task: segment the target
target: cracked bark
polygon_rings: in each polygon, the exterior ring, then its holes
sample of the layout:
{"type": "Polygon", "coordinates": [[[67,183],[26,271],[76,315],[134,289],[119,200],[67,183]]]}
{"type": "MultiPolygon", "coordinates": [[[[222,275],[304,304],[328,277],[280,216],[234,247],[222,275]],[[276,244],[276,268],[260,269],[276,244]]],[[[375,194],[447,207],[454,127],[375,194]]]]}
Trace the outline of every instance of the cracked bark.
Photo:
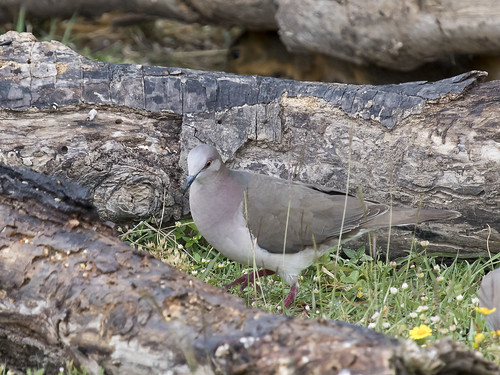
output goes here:
{"type": "MultiPolygon", "coordinates": [[[[214,143],[233,167],[250,169],[287,178],[295,171],[298,180],[344,189],[347,184],[347,170],[350,163],[350,185],[354,192],[360,187],[365,198],[400,205],[445,208],[461,211],[462,217],[450,223],[431,223],[417,226],[417,239],[429,240],[428,251],[471,257],[500,251],[500,194],[498,189],[500,144],[497,120],[500,103],[498,82],[480,83],[482,72],[473,72],[434,83],[414,82],[396,85],[364,86],[289,81],[255,76],[243,76],[171,68],[109,64],[87,60],[57,42],[38,42],[30,35],[11,32],[0,37],[13,43],[0,48],[0,129],[4,135],[0,141],[0,161],[11,166],[27,166],[37,171],[69,179],[89,188],[101,218],[117,222],[126,222],[153,217],[157,220],[173,220],[187,212],[186,198],[182,195],[187,151],[200,142],[214,143]],[[98,111],[93,121],[86,120],[92,107],[98,111]],[[352,128],[352,144],[348,139],[352,128]]],[[[411,246],[413,228],[393,229],[391,237],[391,255],[396,256],[411,246]]],[[[384,248],[385,232],[379,232],[376,242],[384,248]]]]}
{"type": "Polygon", "coordinates": [[[64,180],[10,167],[1,167],[0,176],[0,361],[9,368],[24,373],[27,368],[45,368],[47,374],[55,373],[67,359],[84,366],[89,373],[98,373],[101,366],[107,374],[273,374],[277,373],[312,374],[392,374],[423,373],[433,375],[500,374],[498,367],[459,344],[445,339],[424,350],[411,341],[393,339],[366,328],[329,320],[314,321],[273,315],[245,307],[243,301],[217,288],[210,286],[125,245],[116,238],[111,227],[96,220],[97,214],[91,206],[91,194],[86,190],[64,180]]]}

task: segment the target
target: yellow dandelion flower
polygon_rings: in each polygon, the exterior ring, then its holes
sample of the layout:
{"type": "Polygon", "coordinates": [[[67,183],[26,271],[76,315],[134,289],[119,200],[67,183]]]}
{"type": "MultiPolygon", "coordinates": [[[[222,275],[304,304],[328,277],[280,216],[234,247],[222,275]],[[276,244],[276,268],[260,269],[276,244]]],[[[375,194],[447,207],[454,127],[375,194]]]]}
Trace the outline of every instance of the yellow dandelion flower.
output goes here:
{"type": "Polygon", "coordinates": [[[358,291],[357,296],[357,298],[361,298],[363,296],[363,292],[362,291],[358,291]]]}
{"type": "Polygon", "coordinates": [[[486,307],[475,307],[475,310],[484,315],[488,315],[496,311],[496,308],[490,309],[486,307]]]}
{"type": "Polygon", "coordinates": [[[421,326],[416,326],[408,332],[411,339],[416,340],[422,339],[428,336],[432,335],[432,329],[426,325],[424,324],[419,325],[421,326]]]}

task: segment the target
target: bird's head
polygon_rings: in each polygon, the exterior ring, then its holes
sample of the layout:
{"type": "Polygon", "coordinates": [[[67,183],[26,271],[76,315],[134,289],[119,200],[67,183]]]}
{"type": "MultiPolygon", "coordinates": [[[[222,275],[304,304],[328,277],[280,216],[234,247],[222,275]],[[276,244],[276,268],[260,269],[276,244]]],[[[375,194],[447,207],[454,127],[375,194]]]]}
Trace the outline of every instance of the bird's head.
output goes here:
{"type": "Polygon", "coordinates": [[[187,158],[188,166],[188,176],[184,190],[185,193],[195,181],[203,182],[204,179],[218,172],[223,165],[220,155],[215,147],[209,145],[201,144],[190,151],[187,158]]]}

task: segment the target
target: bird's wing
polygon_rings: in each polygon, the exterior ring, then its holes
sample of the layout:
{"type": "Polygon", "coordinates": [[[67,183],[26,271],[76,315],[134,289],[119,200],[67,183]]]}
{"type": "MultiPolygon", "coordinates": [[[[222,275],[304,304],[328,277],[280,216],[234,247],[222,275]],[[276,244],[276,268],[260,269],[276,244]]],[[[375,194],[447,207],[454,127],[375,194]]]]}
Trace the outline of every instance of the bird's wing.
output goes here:
{"type": "Polygon", "coordinates": [[[239,171],[233,171],[244,187],[246,194],[245,213],[249,228],[252,233],[257,239],[259,246],[273,253],[281,253],[286,239],[285,252],[290,253],[296,253],[308,247],[328,241],[338,236],[340,232],[345,233],[354,230],[370,219],[386,211],[388,206],[366,202],[362,203],[357,197],[347,196],[347,208],[342,227],[342,220],[346,198],[345,193],[304,184],[291,182],[263,175],[239,171]]]}

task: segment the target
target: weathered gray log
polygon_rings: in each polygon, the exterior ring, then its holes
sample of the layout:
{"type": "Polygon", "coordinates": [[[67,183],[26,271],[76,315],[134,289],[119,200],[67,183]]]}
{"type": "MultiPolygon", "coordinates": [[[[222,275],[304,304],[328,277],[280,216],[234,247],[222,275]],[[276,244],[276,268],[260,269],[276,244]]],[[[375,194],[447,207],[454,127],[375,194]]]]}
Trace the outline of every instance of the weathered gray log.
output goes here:
{"type": "Polygon", "coordinates": [[[483,0],[472,2],[465,0],[422,1],[418,0],[396,1],[369,1],[362,0],[340,1],[318,0],[215,0],[209,1],[199,0],[155,1],[142,0],[112,1],[86,0],[60,1],[55,3],[51,0],[4,0],[0,6],[0,21],[2,13],[8,21],[16,18],[18,8],[23,4],[28,14],[40,17],[71,16],[76,13],[86,15],[98,15],[111,10],[119,10],[178,19],[188,22],[202,22],[228,24],[255,30],[279,30],[282,39],[288,49],[303,52],[318,52],[361,65],[372,64],[401,71],[409,71],[431,61],[446,60],[451,67],[454,63],[455,55],[500,55],[500,3],[496,0],[483,0]]]}
{"type": "MultiPolygon", "coordinates": [[[[441,207],[461,211],[462,217],[450,223],[435,223],[418,226],[417,237],[430,241],[429,251],[466,255],[500,251],[500,176],[500,135],[497,119],[500,108],[500,82],[478,84],[482,72],[473,72],[434,83],[416,82],[397,85],[363,86],[301,82],[169,68],[108,64],[87,60],[57,42],[37,42],[31,35],[10,32],[0,38],[13,40],[12,44],[0,47],[0,132],[0,161],[15,166],[28,166],[38,171],[68,178],[90,188],[101,218],[118,222],[149,217],[166,220],[178,217],[188,209],[182,191],[186,152],[200,141],[215,144],[233,166],[288,177],[341,189],[349,186],[354,193],[360,187],[365,198],[409,206],[441,207]],[[97,109],[97,117],[86,120],[91,108],[97,109]]],[[[390,246],[397,252],[411,247],[412,232],[393,229],[390,246]]],[[[384,233],[376,243],[383,244],[384,233]]]]}
{"type": "Polygon", "coordinates": [[[454,54],[487,54],[498,55],[500,51],[500,3],[495,0],[483,0],[472,3],[467,0],[422,1],[414,0],[401,2],[356,0],[347,2],[322,0],[278,0],[279,7],[276,18],[282,40],[291,50],[320,52],[359,64],[372,63],[379,66],[405,71],[413,69],[427,62],[445,58],[452,60],[454,54]]]}
{"type": "Polygon", "coordinates": [[[500,374],[500,369],[461,344],[443,340],[426,349],[419,348],[413,341],[392,339],[365,328],[335,321],[295,319],[248,309],[240,299],[204,283],[127,246],[114,237],[111,228],[95,220],[96,215],[90,206],[89,194],[71,183],[24,170],[0,166],[0,362],[13,370],[25,372],[27,368],[45,368],[47,374],[54,374],[65,361],[73,360],[95,375],[101,366],[107,374],[270,374],[283,373],[306,374],[405,374],[410,373],[435,374],[500,374]]]}
{"type": "Polygon", "coordinates": [[[181,20],[186,22],[215,23],[240,26],[250,29],[276,29],[277,25],[274,17],[276,12],[277,5],[271,0],[239,0],[235,1],[217,0],[206,1],[200,0],[155,1],[143,0],[110,0],[106,1],[92,0],[83,0],[61,1],[54,3],[50,0],[3,0],[0,4],[0,21],[6,22],[15,19],[21,4],[29,15],[48,18],[59,17],[72,17],[75,13],[86,16],[96,16],[106,12],[119,10],[139,14],[149,15],[181,20]]]}

